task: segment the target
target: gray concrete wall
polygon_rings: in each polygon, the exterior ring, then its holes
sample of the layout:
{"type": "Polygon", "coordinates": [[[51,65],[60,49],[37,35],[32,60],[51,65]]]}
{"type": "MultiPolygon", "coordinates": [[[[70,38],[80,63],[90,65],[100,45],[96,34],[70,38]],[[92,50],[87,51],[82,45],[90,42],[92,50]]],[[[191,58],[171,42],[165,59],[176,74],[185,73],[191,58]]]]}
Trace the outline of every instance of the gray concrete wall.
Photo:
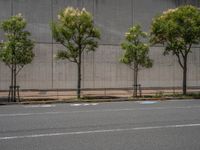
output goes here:
{"type": "MultiPolygon", "coordinates": [[[[82,79],[82,88],[122,88],[131,87],[133,83],[133,72],[126,65],[118,63],[121,53],[120,44],[124,38],[124,34],[131,25],[140,23],[145,31],[149,31],[150,24],[153,16],[169,8],[173,8],[179,5],[187,3],[199,6],[199,0],[194,0],[190,1],[184,0],[12,0],[0,0],[0,21],[3,21],[13,14],[22,13],[25,17],[28,23],[27,29],[32,33],[32,38],[35,40],[36,44],[34,51],[36,56],[31,64],[27,65],[18,76],[18,83],[22,89],[71,89],[76,88],[77,79],[76,75],[77,71],[76,65],[67,61],[55,61],[54,56],[59,49],[63,47],[53,41],[49,25],[56,17],[59,11],[67,6],[71,6],[80,8],[84,7],[92,13],[93,13],[96,26],[100,29],[102,36],[99,47],[95,53],[83,54],[82,79]]],[[[141,70],[139,74],[139,82],[145,87],[174,87],[181,86],[182,78],[181,69],[177,63],[176,57],[166,56],[161,55],[163,47],[152,47],[150,53],[152,59],[154,59],[154,65],[152,69],[141,70]]],[[[188,86],[200,86],[200,55],[199,48],[194,48],[189,57],[188,69],[188,86]]],[[[8,88],[10,81],[10,70],[2,63],[0,63],[0,90],[4,90],[8,88]]],[[[4,38],[1,30],[0,32],[0,40],[4,38]]]]}

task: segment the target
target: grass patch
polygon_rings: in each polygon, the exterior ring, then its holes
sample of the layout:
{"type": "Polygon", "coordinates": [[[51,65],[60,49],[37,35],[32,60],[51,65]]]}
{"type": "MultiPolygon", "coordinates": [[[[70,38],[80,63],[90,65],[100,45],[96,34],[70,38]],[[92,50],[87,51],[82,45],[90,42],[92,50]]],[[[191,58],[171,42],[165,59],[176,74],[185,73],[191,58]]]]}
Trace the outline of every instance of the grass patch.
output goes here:
{"type": "MultiPolygon", "coordinates": [[[[137,98],[141,99],[145,98],[143,99],[149,99],[147,98],[152,99],[200,99],[200,92],[193,92],[189,93],[186,95],[180,94],[182,93],[167,94],[166,95],[163,91],[159,91],[154,94],[152,95],[144,95],[141,97],[134,97],[137,98]]],[[[132,98],[134,98],[133,96],[132,98]]]]}
{"type": "Polygon", "coordinates": [[[85,100],[89,100],[102,99],[118,99],[121,97],[113,96],[84,96],[80,99],[85,100]]]}
{"type": "Polygon", "coordinates": [[[197,93],[188,93],[187,96],[190,97],[194,98],[195,99],[200,99],[200,92],[195,92],[197,93]]]}

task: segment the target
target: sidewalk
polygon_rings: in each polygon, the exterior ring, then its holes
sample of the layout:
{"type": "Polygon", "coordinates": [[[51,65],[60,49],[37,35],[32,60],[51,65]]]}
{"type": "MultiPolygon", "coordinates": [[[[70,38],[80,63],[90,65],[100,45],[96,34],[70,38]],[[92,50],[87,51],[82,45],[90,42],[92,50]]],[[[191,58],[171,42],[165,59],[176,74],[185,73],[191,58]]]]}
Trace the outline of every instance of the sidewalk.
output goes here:
{"type": "MultiPolygon", "coordinates": [[[[76,97],[76,91],[61,91],[57,90],[59,91],[20,91],[20,98],[22,99],[31,100],[44,99],[49,99],[54,100],[52,99],[59,100],[68,99],[68,100],[77,98],[76,97]]],[[[132,96],[133,92],[132,90],[111,90],[105,89],[103,90],[85,90],[81,92],[82,97],[114,97],[123,98],[127,98],[132,96]]],[[[142,90],[142,96],[147,95],[155,95],[172,94],[176,94],[181,93],[181,90],[168,90],[170,89],[165,90],[161,89],[162,90],[142,90]]],[[[0,98],[7,98],[8,96],[8,92],[0,92],[0,98]]],[[[188,92],[199,92],[200,90],[200,89],[188,89],[188,92]]]]}

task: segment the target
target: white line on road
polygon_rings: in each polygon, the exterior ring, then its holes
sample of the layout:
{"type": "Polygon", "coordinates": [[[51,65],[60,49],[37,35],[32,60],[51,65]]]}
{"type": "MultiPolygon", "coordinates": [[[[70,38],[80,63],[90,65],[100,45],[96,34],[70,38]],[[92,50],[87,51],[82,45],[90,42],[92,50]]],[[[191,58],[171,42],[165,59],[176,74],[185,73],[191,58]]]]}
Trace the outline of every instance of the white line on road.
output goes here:
{"type": "Polygon", "coordinates": [[[29,108],[44,108],[55,107],[57,105],[50,105],[44,104],[46,105],[26,105],[22,107],[29,108]]]}
{"type": "Polygon", "coordinates": [[[62,111],[48,112],[32,113],[23,113],[7,114],[0,114],[0,117],[10,117],[23,116],[27,116],[42,115],[46,115],[61,114],[65,114],[82,113],[91,113],[96,112],[101,113],[108,112],[112,112],[129,111],[142,111],[155,110],[159,110],[176,109],[189,109],[200,108],[200,106],[187,106],[183,107],[157,107],[141,108],[133,108],[117,109],[107,109],[91,110],[75,111],[62,111]]]}
{"type": "Polygon", "coordinates": [[[99,104],[97,103],[78,103],[74,104],[70,104],[70,106],[95,106],[99,104]]]}
{"type": "Polygon", "coordinates": [[[175,128],[192,127],[199,127],[200,125],[200,124],[182,124],[180,125],[171,125],[157,126],[141,127],[130,128],[126,128],[122,129],[124,128],[115,129],[103,130],[83,131],[73,132],[57,133],[40,134],[27,135],[15,136],[0,137],[0,141],[5,140],[23,139],[26,138],[34,138],[45,137],[60,136],[73,135],[90,134],[101,133],[118,132],[132,131],[143,130],[147,130],[160,129],[175,128]]]}
{"type": "Polygon", "coordinates": [[[136,103],[143,104],[154,104],[159,102],[157,101],[139,101],[136,103]]]}

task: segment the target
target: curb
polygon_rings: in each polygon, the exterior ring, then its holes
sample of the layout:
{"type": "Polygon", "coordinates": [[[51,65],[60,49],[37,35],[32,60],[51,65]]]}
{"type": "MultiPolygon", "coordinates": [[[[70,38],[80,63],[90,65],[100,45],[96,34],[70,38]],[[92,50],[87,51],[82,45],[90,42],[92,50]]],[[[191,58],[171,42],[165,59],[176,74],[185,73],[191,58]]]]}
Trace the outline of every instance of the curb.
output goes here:
{"type": "Polygon", "coordinates": [[[20,104],[28,105],[29,104],[48,104],[59,103],[57,104],[62,103],[92,103],[96,102],[94,103],[99,102],[97,103],[104,102],[114,102],[131,101],[127,99],[119,99],[115,100],[111,99],[113,100],[109,99],[96,99],[94,100],[60,100],[44,101],[28,101],[20,102],[20,104]]]}
{"type": "Polygon", "coordinates": [[[124,98],[122,99],[96,99],[86,100],[88,99],[84,100],[68,100],[62,99],[64,100],[49,100],[45,101],[47,100],[39,101],[24,101],[17,104],[21,104],[23,105],[40,104],[55,104],[70,103],[95,103],[110,102],[118,102],[133,101],[161,101],[170,100],[174,100],[174,97],[173,99],[171,98],[167,98],[163,99],[159,98],[155,98],[149,99],[151,98],[145,99],[147,98],[143,99],[132,99],[124,98]]]}
{"type": "Polygon", "coordinates": [[[164,98],[126,98],[110,99],[84,99],[80,100],[74,99],[69,100],[65,99],[59,100],[44,100],[46,99],[37,100],[39,99],[35,100],[25,100],[21,102],[3,102],[1,103],[0,101],[0,105],[32,105],[49,104],[54,104],[71,103],[95,103],[110,102],[114,102],[137,101],[162,101],[179,100],[184,100],[195,99],[193,98],[175,98],[168,97],[164,98]]]}

